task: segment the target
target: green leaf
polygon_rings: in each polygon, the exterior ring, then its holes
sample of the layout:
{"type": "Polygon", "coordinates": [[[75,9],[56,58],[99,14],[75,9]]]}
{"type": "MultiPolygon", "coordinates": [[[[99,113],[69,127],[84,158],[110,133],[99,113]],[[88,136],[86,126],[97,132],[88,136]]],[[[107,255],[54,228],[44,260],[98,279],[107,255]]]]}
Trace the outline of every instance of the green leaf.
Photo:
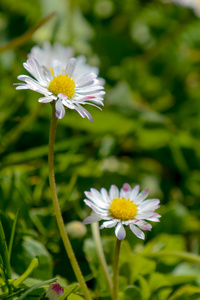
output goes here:
{"type": "Polygon", "coordinates": [[[167,275],[166,277],[171,286],[176,285],[184,284],[193,282],[195,283],[200,277],[200,276],[195,275],[191,276],[193,275],[184,275],[180,276],[176,275],[167,275]]]}
{"type": "Polygon", "coordinates": [[[150,274],[154,272],[156,268],[156,264],[153,260],[145,258],[138,254],[138,255],[133,256],[131,260],[129,261],[130,267],[132,271],[132,275],[131,280],[134,281],[136,280],[137,274],[145,275],[150,274]]]}
{"type": "Polygon", "coordinates": [[[143,255],[150,258],[159,257],[159,261],[160,261],[168,265],[174,265],[179,259],[174,255],[169,256],[165,255],[162,255],[162,251],[172,252],[176,252],[176,251],[180,254],[181,250],[185,250],[186,245],[185,244],[185,239],[180,235],[172,235],[164,233],[159,235],[158,235],[153,239],[146,244],[142,252],[143,255]]]}
{"type": "Polygon", "coordinates": [[[50,256],[44,245],[33,239],[29,237],[25,237],[22,241],[21,245],[17,248],[16,249],[15,258],[12,259],[12,263],[15,270],[18,274],[20,274],[24,272],[28,267],[31,261],[35,256],[39,256],[40,263],[37,269],[33,270],[31,277],[43,280],[48,279],[52,277],[52,261],[50,256]]]}
{"type": "Polygon", "coordinates": [[[172,295],[169,299],[170,300],[188,300],[188,299],[192,300],[196,300],[200,299],[200,288],[198,287],[187,285],[182,287],[181,287],[175,292],[172,295]]]}
{"type": "Polygon", "coordinates": [[[22,300],[23,299],[35,290],[42,286],[52,283],[56,281],[56,279],[49,279],[51,280],[44,281],[39,283],[35,285],[30,288],[18,298],[18,300],[22,300]]]}
{"type": "Polygon", "coordinates": [[[149,286],[152,292],[154,292],[163,287],[169,286],[170,284],[168,280],[165,275],[164,275],[160,273],[154,273],[152,274],[151,274],[149,282],[149,286]]]}
{"type": "Polygon", "coordinates": [[[150,288],[148,283],[146,279],[142,276],[138,274],[137,278],[136,278],[139,282],[140,288],[140,292],[142,296],[142,300],[146,300],[150,299],[150,288]]]}
{"type": "Polygon", "coordinates": [[[82,300],[85,299],[80,296],[76,294],[73,293],[69,295],[67,299],[70,300],[82,300]]]}
{"type": "Polygon", "coordinates": [[[129,288],[128,286],[124,292],[124,298],[122,299],[127,300],[134,300],[132,299],[142,300],[142,297],[140,292],[138,288],[134,286],[129,286],[129,288]]]}
{"type": "Polygon", "coordinates": [[[154,258],[159,258],[163,259],[163,257],[173,257],[190,262],[196,263],[200,263],[200,256],[196,255],[192,253],[185,252],[173,251],[160,251],[158,252],[150,253],[146,256],[154,258]]]}
{"type": "Polygon", "coordinates": [[[26,288],[29,288],[33,286],[42,282],[43,281],[34,278],[28,277],[30,278],[27,278],[23,281],[22,286],[26,288]]]}

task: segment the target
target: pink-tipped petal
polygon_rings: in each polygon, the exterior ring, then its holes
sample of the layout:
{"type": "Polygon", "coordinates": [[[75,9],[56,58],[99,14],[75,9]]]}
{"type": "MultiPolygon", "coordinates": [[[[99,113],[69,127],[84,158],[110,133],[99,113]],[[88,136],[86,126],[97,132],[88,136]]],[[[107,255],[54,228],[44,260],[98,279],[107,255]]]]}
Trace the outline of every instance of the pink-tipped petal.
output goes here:
{"type": "Polygon", "coordinates": [[[144,234],[139,228],[132,224],[129,226],[132,232],[139,238],[144,240],[145,239],[145,235],[144,234]]]}

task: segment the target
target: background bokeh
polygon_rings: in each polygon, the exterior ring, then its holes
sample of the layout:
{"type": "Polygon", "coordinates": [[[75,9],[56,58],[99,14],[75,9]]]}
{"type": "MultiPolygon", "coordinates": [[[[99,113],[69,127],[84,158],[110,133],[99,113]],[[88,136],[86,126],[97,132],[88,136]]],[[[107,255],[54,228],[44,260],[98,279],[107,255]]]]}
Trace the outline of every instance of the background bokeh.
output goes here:
{"type": "MultiPolygon", "coordinates": [[[[29,91],[16,91],[13,85],[18,75],[27,73],[22,64],[33,45],[42,45],[44,41],[56,42],[74,47],[77,55],[85,55],[89,64],[98,66],[100,70],[99,76],[106,80],[105,88],[106,92],[105,105],[102,111],[87,106],[95,121],[91,124],[87,119],[82,119],[75,111],[67,110],[64,118],[58,122],[55,150],[55,169],[58,195],[64,219],[72,239],[72,244],[89,285],[95,294],[96,299],[109,299],[106,286],[94,250],[90,226],[86,229],[80,224],[69,224],[73,220],[82,221],[91,211],[83,204],[84,192],[92,187],[109,189],[111,184],[115,184],[120,188],[126,181],[133,186],[140,183],[141,189],[150,188],[150,198],[161,198],[161,222],[153,225],[152,231],[147,233],[145,242],[138,239],[127,230],[127,237],[122,246],[120,270],[120,283],[121,299],[150,299],[154,300],[177,299],[200,299],[200,276],[197,265],[191,261],[168,254],[159,256],[159,251],[183,251],[187,253],[199,254],[200,212],[200,41],[200,20],[191,9],[160,1],[118,0],[96,0],[92,1],[76,0],[67,1],[61,0],[0,0],[0,76],[1,80],[0,91],[0,215],[8,241],[16,210],[20,209],[13,249],[12,264],[13,273],[22,274],[32,258],[39,253],[42,263],[31,277],[46,279],[59,275],[66,284],[76,280],[69,264],[55,223],[48,182],[48,168],[47,163],[48,139],[51,111],[50,105],[38,103],[39,94],[29,91]],[[9,41],[18,38],[54,10],[57,14],[17,46],[4,47],[9,41]],[[78,230],[80,236],[76,236],[78,230]]],[[[112,266],[115,238],[113,229],[103,229],[101,233],[107,261],[112,266]]]]}

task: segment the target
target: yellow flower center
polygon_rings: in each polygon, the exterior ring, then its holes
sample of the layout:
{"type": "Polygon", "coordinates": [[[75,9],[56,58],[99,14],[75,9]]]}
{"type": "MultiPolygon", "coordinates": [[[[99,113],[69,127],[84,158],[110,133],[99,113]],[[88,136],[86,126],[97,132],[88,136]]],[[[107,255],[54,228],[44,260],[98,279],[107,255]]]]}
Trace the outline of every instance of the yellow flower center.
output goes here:
{"type": "Polygon", "coordinates": [[[49,89],[53,94],[57,96],[60,93],[64,94],[69,98],[70,98],[74,95],[75,91],[75,84],[73,80],[69,77],[68,78],[68,74],[64,75],[60,74],[62,75],[55,76],[51,81],[49,85],[49,89]]]}
{"type": "Polygon", "coordinates": [[[137,212],[137,205],[128,199],[126,199],[123,197],[121,198],[116,198],[112,200],[110,207],[110,213],[113,218],[119,219],[123,221],[130,220],[134,218],[136,216],[137,212]]]}

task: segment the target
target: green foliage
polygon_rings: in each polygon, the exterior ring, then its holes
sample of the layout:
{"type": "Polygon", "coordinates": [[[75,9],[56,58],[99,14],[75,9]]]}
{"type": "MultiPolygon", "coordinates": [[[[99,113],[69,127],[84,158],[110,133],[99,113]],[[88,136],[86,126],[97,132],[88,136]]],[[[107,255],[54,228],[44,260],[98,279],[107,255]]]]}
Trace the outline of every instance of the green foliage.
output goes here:
{"type": "MultiPolygon", "coordinates": [[[[114,0],[77,1],[31,0],[24,1],[2,0],[0,4],[0,41],[2,48],[9,42],[19,37],[54,10],[58,13],[15,48],[3,52],[0,61],[1,94],[0,99],[0,219],[2,224],[0,244],[0,290],[5,300],[8,295],[6,286],[11,278],[20,278],[28,268],[35,257],[39,255],[39,264],[17,288],[12,291],[16,296],[21,298],[35,295],[35,300],[43,296],[52,279],[60,275],[63,286],[72,292],[68,299],[83,299],[79,290],[69,285],[76,280],[65,253],[55,222],[49,189],[47,159],[50,116],[50,106],[37,103],[40,94],[29,91],[15,91],[13,84],[19,74],[27,74],[22,65],[33,45],[40,44],[47,40],[73,46],[77,55],[84,54],[90,64],[98,65],[100,69],[100,76],[106,79],[105,107],[102,112],[95,108],[87,107],[94,119],[93,124],[82,118],[74,111],[67,109],[65,118],[58,122],[55,150],[55,168],[58,196],[66,225],[75,220],[82,221],[91,211],[83,205],[84,192],[92,187],[99,189],[103,187],[108,188],[114,183],[120,188],[125,181],[133,185],[139,183],[142,188],[150,187],[152,197],[161,199],[161,222],[153,225],[152,231],[147,233],[145,242],[139,240],[127,229],[127,239],[121,244],[119,290],[121,300],[137,299],[146,300],[183,300],[200,298],[199,255],[200,210],[199,206],[200,184],[200,84],[200,20],[190,9],[156,0],[143,1],[135,0],[114,1],[114,0]],[[7,276],[11,267],[11,276],[7,276]]],[[[80,263],[81,268],[95,299],[109,299],[108,290],[97,257],[89,226],[87,226],[87,233],[78,239],[74,238],[72,244],[80,263]]],[[[111,276],[115,241],[113,229],[103,229],[101,233],[104,251],[111,276]]]]}

